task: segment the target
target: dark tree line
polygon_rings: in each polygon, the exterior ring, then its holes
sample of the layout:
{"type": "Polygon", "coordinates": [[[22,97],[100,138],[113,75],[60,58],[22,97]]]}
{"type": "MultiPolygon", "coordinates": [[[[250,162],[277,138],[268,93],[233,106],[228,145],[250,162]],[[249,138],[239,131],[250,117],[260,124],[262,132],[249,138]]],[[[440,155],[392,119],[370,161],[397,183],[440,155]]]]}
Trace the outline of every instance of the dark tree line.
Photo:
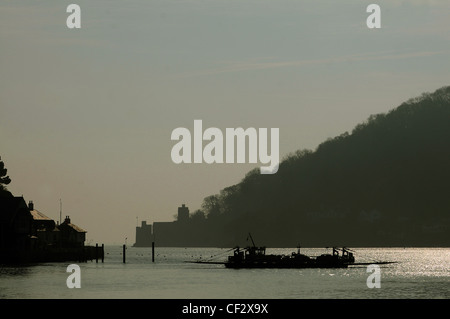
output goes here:
{"type": "Polygon", "coordinates": [[[450,219],[450,87],[444,87],[434,92],[409,100],[387,113],[370,116],[365,122],[358,125],[351,131],[330,139],[319,145],[316,150],[299,150],[289,155],[283,160],[277,173],[272,175],[261,175],[257,169],[249,172],[240,183],[223,189],[220,193],[206,197],[200,210],[196,211],[195,220],[201,222],[203,232],[212,245],[229,246],[241,243],[250,231],[257,242],[269,246],[327,246],[338,245],[361,246],[405,246],[450,245],[449,229],[450,219]]]}

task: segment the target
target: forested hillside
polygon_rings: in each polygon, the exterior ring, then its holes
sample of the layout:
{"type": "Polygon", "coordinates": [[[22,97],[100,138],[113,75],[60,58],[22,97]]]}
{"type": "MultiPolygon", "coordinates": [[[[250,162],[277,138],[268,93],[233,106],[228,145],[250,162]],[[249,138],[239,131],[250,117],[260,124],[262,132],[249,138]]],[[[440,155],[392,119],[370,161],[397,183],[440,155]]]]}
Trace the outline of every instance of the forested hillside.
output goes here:
{"type": "Polygon", "coordinates": [[[346,132],[319,145],[316,150],[298,150],[282,161],[278,173],[271,175],[260,175],[258,168],[248,173],[239,184],[223,189],[220,193],[206,197],[201,209],[192,215],[192,222],[204,224],[206,240],[212,244],[230,246],[244,242],[249,231],[258,244],[269,246],[331,246],[335,245],[362,246],[450,246],[450,87],[444,87],[432,93],[427,93],[406,102],[387,113],[370,116],[367,121],[358,125],[350,132],[346,132]],[[206,219],[198,218],[204,212],[206,219]]]}

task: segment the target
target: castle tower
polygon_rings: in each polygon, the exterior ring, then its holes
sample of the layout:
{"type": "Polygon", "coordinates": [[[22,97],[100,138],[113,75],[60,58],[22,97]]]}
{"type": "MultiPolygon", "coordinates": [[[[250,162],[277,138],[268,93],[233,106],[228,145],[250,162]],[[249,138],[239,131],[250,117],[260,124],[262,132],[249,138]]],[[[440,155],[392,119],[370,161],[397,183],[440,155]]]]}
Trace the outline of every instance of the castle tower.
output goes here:
{"type": "Polygon", "coordinates": [[[189,208],[184,205],[183,203],[181,207],[178,207],[178,222],[187,222],[189,219],[189,208]]]}

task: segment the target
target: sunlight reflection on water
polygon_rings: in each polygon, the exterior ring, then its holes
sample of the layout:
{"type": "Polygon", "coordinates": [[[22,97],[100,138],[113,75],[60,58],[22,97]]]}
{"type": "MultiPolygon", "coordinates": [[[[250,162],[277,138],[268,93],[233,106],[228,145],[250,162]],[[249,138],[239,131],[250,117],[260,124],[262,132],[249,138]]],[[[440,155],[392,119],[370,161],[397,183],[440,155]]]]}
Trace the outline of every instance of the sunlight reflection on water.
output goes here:
{"type": "MultiPolygon", "coordinates": [[[[450,298],[450,248],[354,248],[356,262],[397,261],[395,264],[381,265],[381,288],[368,288],[366,282],[369,275],[366,266],[352,266],[347,269],[227,269],[222,265],[212,264],[194,264],[185,261],[208,260],[217,255],[217,261],[222,261],[231,253],[229,249],[209,248],[156,248],[155,263],[151,262],[151,248],[140,248],[128,247],[126,254],[126,264],[122,262],[122,247],[106,246],[105,263],[88,262],[80,264],[82,285],[80,289],[69,289],[66,285],[68,263],[48,263],[20,267],[4,266],[0,268],[0,298],[210,298],[334,298],[450,298]]],[[[324,249],[302,249],[302,253],[309,255],[318,255],[328,252],[324,249]]],[[[297,249],[269,249],[266,254],[289,254],[297,249]]]]}

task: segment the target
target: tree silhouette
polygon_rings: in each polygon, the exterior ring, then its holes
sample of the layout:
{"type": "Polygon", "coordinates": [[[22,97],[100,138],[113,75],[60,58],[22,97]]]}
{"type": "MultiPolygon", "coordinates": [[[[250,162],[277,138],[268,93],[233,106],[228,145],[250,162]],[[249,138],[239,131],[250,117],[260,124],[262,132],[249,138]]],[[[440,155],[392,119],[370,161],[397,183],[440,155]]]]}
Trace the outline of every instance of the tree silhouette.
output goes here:
{"type": "Polygon", "coordinates": [[[11,181],[11,180],[7,174],[7,169],[6,169],[4,164],[0,156],[0,198],[10,197],[13,196],[6,188],[5,185],[8,185],[11,181]]]}
{"type": "Polygon", "coordinates": [[[190,214],[190,220],[194,222],[202,222],[206,220],[206,219],[205,215],[203,211],[199,209],[197,209],[197,210],[190,214]]]}
{"type": "Polygon", "coordinates": [[[4,187],[4,185],[8,185],[11,181],[10,177],[8,176],[7,175],[7,169],[6,169],[3,161],[1,161],[1,156],[0,159],[0,185],[3,189],[4,187]]]}

